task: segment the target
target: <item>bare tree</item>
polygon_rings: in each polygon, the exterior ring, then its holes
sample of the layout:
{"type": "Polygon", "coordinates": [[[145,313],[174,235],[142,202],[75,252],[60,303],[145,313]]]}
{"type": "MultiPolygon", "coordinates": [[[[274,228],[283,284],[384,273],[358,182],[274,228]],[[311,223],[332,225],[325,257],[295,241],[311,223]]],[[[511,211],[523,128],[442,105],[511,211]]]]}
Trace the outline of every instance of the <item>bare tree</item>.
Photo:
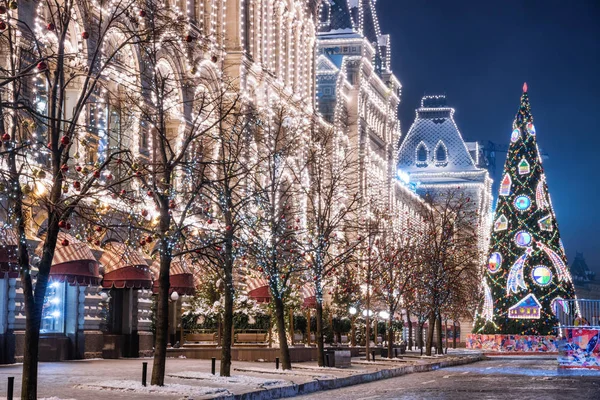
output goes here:
{"type": "Polygon", "coordinates": [[[302,244],[302,250],[308,262],[308,278],[315,285],[316,301],[316,316],[317,326],[316,339],[318,350],[318,365],[324,367],[323,307],[325,287],[333,283],[332,274],[336,273],[337,269],[352,261],[362,240],[358,233],[356,219],[361,207],[361,195],[356,181],[352,181],[352,173],[357,168],[355,159],[342,139],[330,131],[314,129],[307,153],[306,162],[308,166],[307,172],[297,177],[303,188],[306,201],[306,219],[302,244]]]}
{"type": "Polygon", "coordinates": [[[282,106],[272,106],[271,115],[266,117],[254,136],[259,156],[256,170],[252,175],[251,188],[253,198],[246,228],[249,234],[248,251],[258,270],[259,274],[266,278],[275,309],[276,323],[279,338],[280,354],[283,369],[291,369],[291,362],[285,327],[285,301],[291,293],[294,281],[305,268],[304,260],[299,249],[299,241],[298,237],[302,206],[300,196],[299,183],[293,178],[305,168],[302,150],[303,129],[308,128],[308,120],[282,106]]]}
{"type": "MultiPolygon", "coordinates": [[[[138,3],[128,0],[106,3],[68,0],[60,3],[45,1],[37,3],[37,12],[19,12],[11,3],[5,18],[7,27],[2,34],[2,53],[9,55],[0,69],[2,91],[0,95],[1,112],[0,129],[4,146],[3,159],[3,176],[10,191],[7,203],[7,221],[16,229],[19,241],[17,254],[25,303],[26,323],[22,387],[22,399],[37,399],[37,382],[38,346],[43,302],[60,231],[70,227],[75,214],[93,207],[92,199],[108,195],[113,184],[103,174],[119,157],[127,158],[128,151],[116,152],[101,158],[94,157],[102,150],[90,144],[88,133],[99,138],[99,121],[93,124],[87,113],[96,101],[105,79],[105,74],[114,61],[115,54],[125,46],[139,43],[143,28],[131,20],[131,11],[138,3]],[[35,210],[36,221],[45,220],[44,227],[43,251],[34,283],[31,272],[30,255],[26,238],[26,226],[31,210],[35,210]],[[122,28],[122,34],[111,51],[106,51],[101,44],[116,26],[122,28]],[[80,165],[73,171],[73,164],[85,164],[85,169],[80,165]],[[98,4],[105,12],[96,13],[98,4]]],[[[68,241],[62,240],[60,246],[68,246],[68,241]]]]}
{"type": "Polygon", "coordinates": [[[412,281],[413,281],[416,268],[416,242],[413,231],[401,230],[393,216],[388,214],[379,220],[383,222],[383,231],[377,244],[378,249],[375,267],[375,297],[386,307],[389,320],[387,336],[388,357],[392,358],[394,331],[393,321],[396,313],[401,305],[412,281]]]}
{"type": "Polygon", "coordinates": [[[429,326],[426,347],[426,354],[431,356],[431,346],[433,342],[434,328],[437,322],[438,328],[437,352],[442,353],[441,330],[442,309],[449,301],[459,299],[453,299],[453,295],[464,290],[476,290],[476,286],[472,287],[473,282],[478,282],[479,272],[478,266],[481,259],[477,248],[476,213],[475,207],[465,192],[459,188],[454,188],[434,195],[429,193],[425,198],[425,204],[421,207],[421,211],[425,225],[420,255],[421,261],[424,267],[422,273],[423,289],[427,296],[429,316],[429,326]]]}
{"type": "Polygon", "coordinates": [[[234,272],[243,266],[247,249],[247,232],[245,228],[248,222],[250,206],[253,200],[250,183],[258,162],[253,145],[253,133],[262,123],[243,102],[240,94],[231,89],[226,96],[221,97],[221,104],[218,108],[222,114],[218,118],[215,127],[211,130],[206,154],[208,155],[206,174],[210,179],[204,195],[208,212],[207,228],[199,239],[203,249],[201,253],[204,260],[218,275],[224,286],[224,299],[223,328],[220,372],[221,376],[231,376],[231,348],[233,341],[233,318],[235,291],[234,280],[234,272]]]}

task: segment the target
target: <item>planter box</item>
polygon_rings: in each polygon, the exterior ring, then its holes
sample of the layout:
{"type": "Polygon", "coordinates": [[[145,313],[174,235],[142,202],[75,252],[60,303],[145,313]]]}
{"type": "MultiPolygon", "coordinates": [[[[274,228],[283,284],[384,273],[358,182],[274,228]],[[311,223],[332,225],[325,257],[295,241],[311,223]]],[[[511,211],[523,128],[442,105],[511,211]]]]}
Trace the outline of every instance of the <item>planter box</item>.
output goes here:
{"type": "Polygon", "coordinates": [[[326,358],[325,362],[327,367],[344,368],[349,368],[351,365],[351,352],[348,350],[326,350],[326,358]],[[327,364],[327,359],[329,360],[329,364],[327,364]]]}

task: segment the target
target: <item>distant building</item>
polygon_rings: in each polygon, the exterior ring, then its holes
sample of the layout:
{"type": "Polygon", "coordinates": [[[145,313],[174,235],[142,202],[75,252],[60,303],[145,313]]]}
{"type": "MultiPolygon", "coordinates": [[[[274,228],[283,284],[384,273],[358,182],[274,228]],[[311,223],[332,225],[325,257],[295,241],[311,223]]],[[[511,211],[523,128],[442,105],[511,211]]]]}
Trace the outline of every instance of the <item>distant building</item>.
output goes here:
{"type": "Polygon", "coordinates": [[[481,146],[476,142],[465,142],[453,118],[455,110],[447,106],[445,95],[423,97],[421,105],[416,111],[416,118],[399,148],[398,174],[403,182],[421,195],[428,193],[439,193],[451,188],[460,188],[466,192],[475,203],[478,214],[479,238],[478,245],[482,253],[486,252],[489,241],[490,225],[490,214],[492,203],[492,180],[486,167],[486,163],[481,146]]]}

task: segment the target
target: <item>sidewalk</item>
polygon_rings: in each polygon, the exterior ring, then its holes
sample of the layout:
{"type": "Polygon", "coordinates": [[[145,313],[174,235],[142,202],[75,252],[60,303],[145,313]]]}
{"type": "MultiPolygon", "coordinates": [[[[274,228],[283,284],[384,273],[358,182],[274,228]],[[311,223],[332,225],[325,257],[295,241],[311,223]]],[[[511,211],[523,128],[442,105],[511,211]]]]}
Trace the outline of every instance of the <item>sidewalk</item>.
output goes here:
{"type": "MultiPolygon", "coordinates": [[[[152,359],[88,360],[40,364],[38,398],[57,400],[111,398],[111,400],[126,399],[186,399],[190,400],[209,399],[273,399],[337,388],[394,377],[410,373],[429,371],[449,366],[474,362],[483,359],[482,352],[460,350],[450,351],[448,355],[421,357],[414,351],[401,358],[390,360],[378,358],[373,363],[357,357],[352,359],[352,367],[347,369],[319,368],[315,362],[295,363],[291,371],[276,370],[274,363],[242,362],[233,361],[232,378],[218,377],[218,361],[216,377],[210,374],[211,360],[181,359],[168,359],[165,387],[141,386],[142,362],[148,362],[148,384],[151,376],[152,359]]],[[[15,376],[15,399],[20,396],[21,364],[0,366],[0,400],[6,397],[7,376],[15,376]]]]}

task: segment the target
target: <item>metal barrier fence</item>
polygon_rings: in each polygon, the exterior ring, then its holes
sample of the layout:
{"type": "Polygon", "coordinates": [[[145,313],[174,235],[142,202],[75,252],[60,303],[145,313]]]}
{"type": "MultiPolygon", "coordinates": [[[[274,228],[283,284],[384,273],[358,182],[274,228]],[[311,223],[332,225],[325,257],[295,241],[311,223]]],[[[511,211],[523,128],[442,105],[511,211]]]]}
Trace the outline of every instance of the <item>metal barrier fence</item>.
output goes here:
{"type": "Polygon", "coordinates": [[[561,328],[586,327],[591,327],[600,329],[600,300],[555,300],[553,305],[555,309],[556,315],[559,321],[561,328]]]}

